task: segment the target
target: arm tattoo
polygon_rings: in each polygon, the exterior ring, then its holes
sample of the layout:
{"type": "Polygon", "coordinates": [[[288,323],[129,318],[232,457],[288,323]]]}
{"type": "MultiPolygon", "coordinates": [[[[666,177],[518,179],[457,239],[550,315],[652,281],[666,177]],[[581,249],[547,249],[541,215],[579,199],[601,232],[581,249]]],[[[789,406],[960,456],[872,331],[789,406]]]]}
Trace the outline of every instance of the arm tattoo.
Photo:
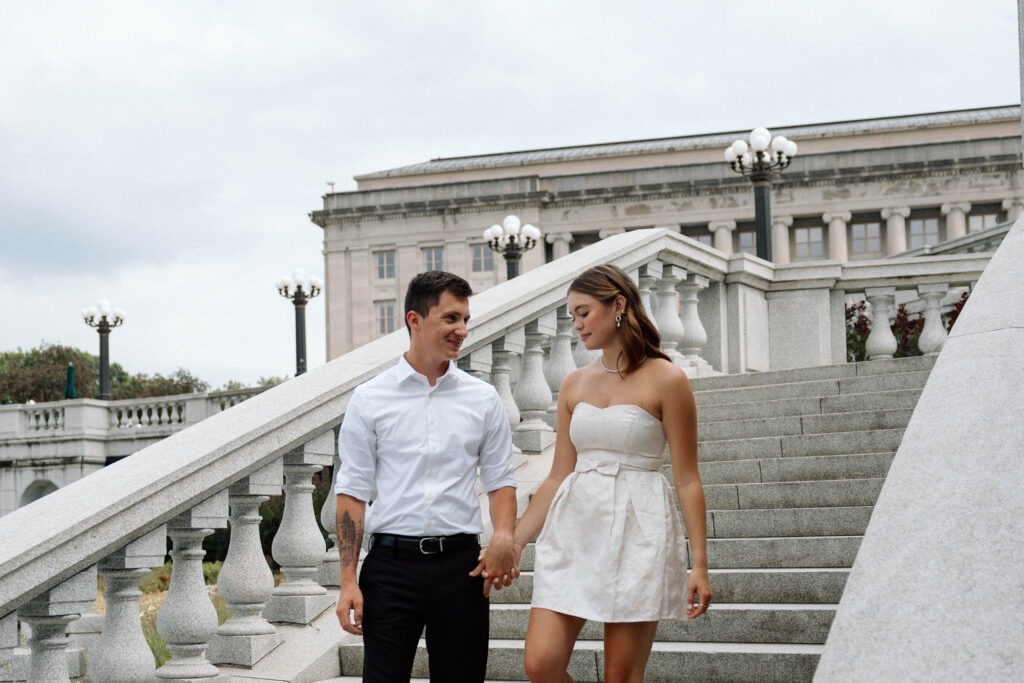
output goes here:
{"type": "Polygon", "coordinates": [[[356,523],[346,510],[337,524],[338,544],[342,567],[348,567],[358,560],[359,550],[362,544],[363,528],[362,520],[356,523]]]}

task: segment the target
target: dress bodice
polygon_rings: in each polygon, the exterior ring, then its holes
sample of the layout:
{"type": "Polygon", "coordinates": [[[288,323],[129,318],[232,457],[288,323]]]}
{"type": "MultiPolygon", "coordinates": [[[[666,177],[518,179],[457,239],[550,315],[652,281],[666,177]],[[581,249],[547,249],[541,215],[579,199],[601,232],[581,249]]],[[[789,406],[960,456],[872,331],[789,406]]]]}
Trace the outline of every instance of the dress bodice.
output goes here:
{"type": "Polygon", "coordinates": [[[666,444],[666,438],[661,421],[636,404],[620,404],[599,408],[585,402],[578,402],[574,409],[570,425],[570,438],[577,452],[577,471],[596,469],[598,465],[617,463],[623,469],[650,471],[657,471],[663,463],[663,454],[666,444]]]}

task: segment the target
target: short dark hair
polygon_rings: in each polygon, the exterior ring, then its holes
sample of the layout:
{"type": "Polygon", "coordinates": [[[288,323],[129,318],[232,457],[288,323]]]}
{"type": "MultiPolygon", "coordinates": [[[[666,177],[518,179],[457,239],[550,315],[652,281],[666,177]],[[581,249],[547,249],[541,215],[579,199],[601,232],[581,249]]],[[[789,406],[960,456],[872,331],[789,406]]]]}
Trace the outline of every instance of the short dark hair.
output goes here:
{"type": "Polygon", "coordinates": [[[407,330],[411,333],[407,316],[409,311],[415,311],[422,316],[426,316],[431,308],[437,305],[443,292],[448,291],[457,297],[467,299],[473,294],[471,286],[466,280],[459,276],[449,272],[436,270],[431,270],[415,276],[409,283],[406,294],[404,319],[407,330]]]}

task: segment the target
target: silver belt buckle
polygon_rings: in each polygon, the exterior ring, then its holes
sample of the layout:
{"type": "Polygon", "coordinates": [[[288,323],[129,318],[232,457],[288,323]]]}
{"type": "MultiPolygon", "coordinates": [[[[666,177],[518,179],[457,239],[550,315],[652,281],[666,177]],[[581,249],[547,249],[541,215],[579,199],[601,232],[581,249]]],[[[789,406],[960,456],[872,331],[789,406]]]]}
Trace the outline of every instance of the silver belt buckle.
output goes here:
{"type": "Polygon", "coordinates": [[[440,553],[444,551],[443,544],[443,537],[425,537],[420,539],[419,544],[419,549],[421,553],[427,555],[440,553]],[[423,544],[426,541],[432,541],[434,540],[438,541],[438,550],[433,551],[425,550],[423,544]]]}

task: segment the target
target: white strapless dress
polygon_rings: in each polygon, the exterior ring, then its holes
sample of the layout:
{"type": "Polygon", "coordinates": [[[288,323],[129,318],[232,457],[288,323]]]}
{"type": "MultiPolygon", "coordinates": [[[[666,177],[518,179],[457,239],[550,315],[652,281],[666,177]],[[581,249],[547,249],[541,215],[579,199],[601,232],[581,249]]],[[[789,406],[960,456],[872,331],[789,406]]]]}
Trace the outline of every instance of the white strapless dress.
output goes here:
{"type": "Polygon", "coordinates": [[[553,499],[545,524],[537,539],[532,606],[602,622],[626,622],[685,619],[685,590],[688,565],[683,524],[667,479],[660,474],[666,441],[662,423],[641,407],[627,403],[601,408],[583,402],[576,404],[570,424],[570,437],[577,451],[576,469],[562,482],[553,499]]]}

